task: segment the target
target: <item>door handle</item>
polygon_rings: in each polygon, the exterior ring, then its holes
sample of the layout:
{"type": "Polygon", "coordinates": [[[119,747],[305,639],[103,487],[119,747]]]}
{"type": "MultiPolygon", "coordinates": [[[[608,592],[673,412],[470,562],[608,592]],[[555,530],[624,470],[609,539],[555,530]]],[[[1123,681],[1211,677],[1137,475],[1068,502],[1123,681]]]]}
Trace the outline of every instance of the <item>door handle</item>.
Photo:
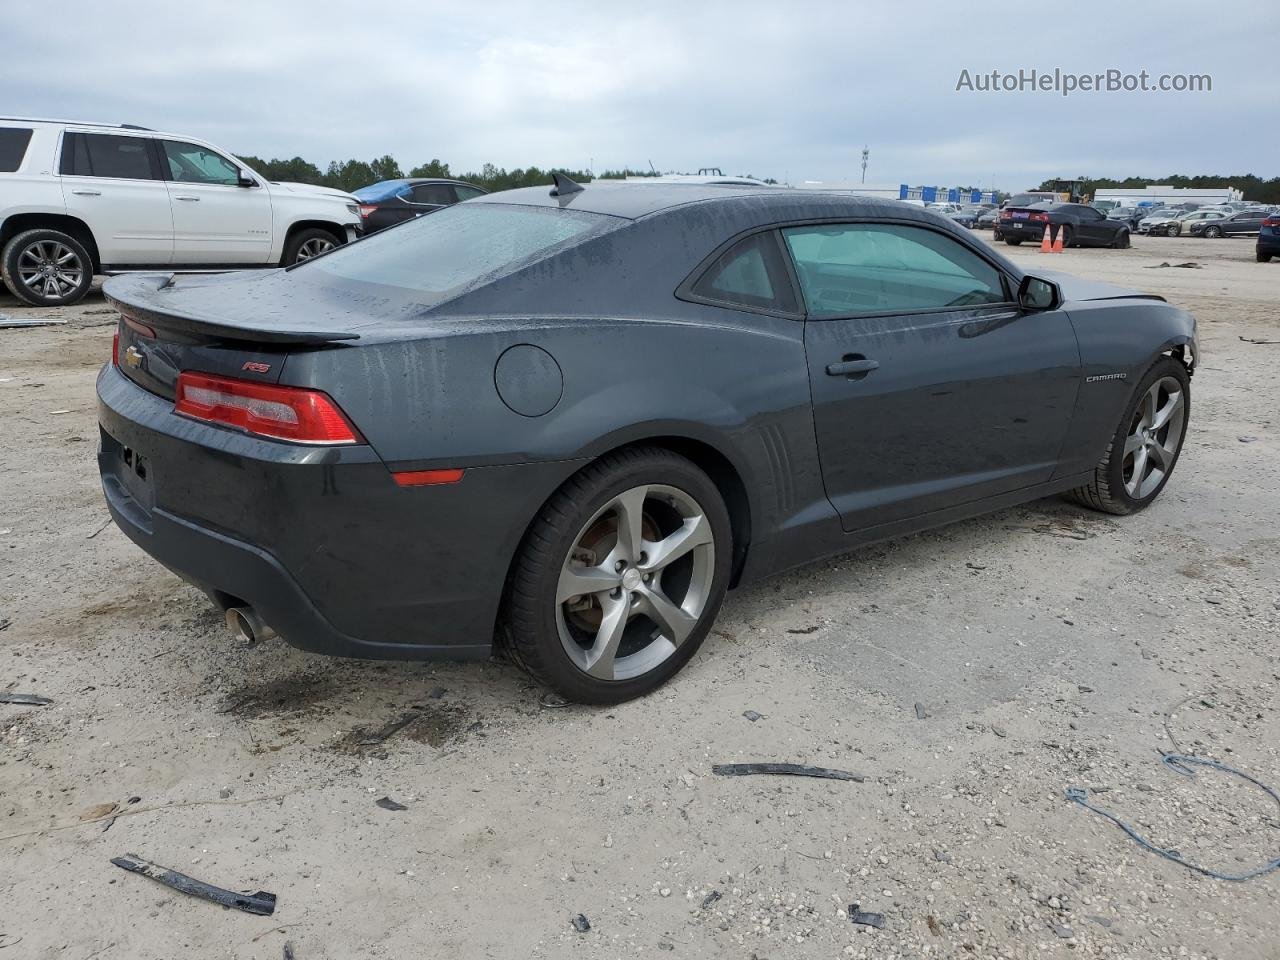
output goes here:
{"type": "Polygon", "coordinates": [[[174,199],[182,201],[197,202],[201,199],[197,196],[181,195],[179,196],[175,196],[174,199]]]}
{"type": "Polygon", "coordinates": [[[878,361],[867,358],[860,354],[848,354],[843,357],[841,362],[829,364],[826,368],[826,373],[831,376],[845,376],[851,379],[862,379],[870,372],[878,369],[879,365],[878,361]]]}
{"type": "Polygon", "coordinates": [[[82,196],[101,196],[101,191],[96,190],[78,189],[71,192],[75,195],[82,196]]]}

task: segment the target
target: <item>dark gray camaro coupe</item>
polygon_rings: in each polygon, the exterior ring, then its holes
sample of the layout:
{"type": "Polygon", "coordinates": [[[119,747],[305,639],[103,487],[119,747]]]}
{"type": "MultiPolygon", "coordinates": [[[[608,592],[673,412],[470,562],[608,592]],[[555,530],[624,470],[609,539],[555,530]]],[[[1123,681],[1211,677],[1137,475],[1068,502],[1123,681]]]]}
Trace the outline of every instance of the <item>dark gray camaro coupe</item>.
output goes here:
{"type": "Polygon", "coordinates": [[[531,674],[575,701],[615,702],[648,692],[677,672],[703,641],[729,587],[860,545],[1056,493],[1119,515],[1146,507],[1174,468],[1188,422],[1190,376],[1198,358],[1193,317],[1156,297],[1065,277],[1031,277],[946,219],[902,203],[779,189],[671,184],[577,184],[558,178],[556,187],[512,191],[471,200],[283,271],[203,278],[141,277],[112,279],[106,292],[121,314],[114,359],[98,377],[102,483],[113,519],[147,553],[205,590],[244,636],[273,630],[305,650],[366,658],[486,657],[499,637],[531,674]]]}

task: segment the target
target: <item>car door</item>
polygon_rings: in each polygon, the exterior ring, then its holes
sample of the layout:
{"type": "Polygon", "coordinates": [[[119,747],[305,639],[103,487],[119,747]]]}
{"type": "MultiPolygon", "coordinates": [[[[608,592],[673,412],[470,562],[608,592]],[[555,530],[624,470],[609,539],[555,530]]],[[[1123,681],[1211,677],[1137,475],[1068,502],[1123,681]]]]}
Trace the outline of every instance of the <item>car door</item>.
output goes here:
{"type": "Polygon", "coordinates": [[[170,199],[148,136],[127,133],[66,132],[63,136],[59,167],[64,202],[69,213],[85,222],[91,229],[103,266],[162,266],[173,262],[174,231],[170,199]]]}
{"type": "Polygon", "coordinates": [[[263,265],[269,261],[272,244],[272,211],[269,191],[257,177],[251,175],[252,187],[240,185],[241,166],[206,145],[190,142],[162,139],[157,141],[163,175],[166,179],[172,204],[174,233],[174,264],[194,266],[221,265],[263,265]]]}
{"type": "Polygon", "coordinates": [[[1099,211],[1086,205],[1070,205],[1070,211],[1076,218],[1076,240],[1093,244],[1110,243],[1119,230],[1118,221],[1109,221],[1107,217],[1099,211]]]}
{"type": "Polygon", "coordinates": [[[1253,211],[1246,211],[1234,215],[1228,223],[1224,225],[1224,233],[1243,235],[1253,234],[1260,231],[1263,215],[1253,211]]]}
{"type": "Polygon", "coordinates": [[[807,305],[805,339],[816,433],[824,485],[847,531],[866,528],[1048,481],[1053,473],[1075,401],[1080,363],[1075,334],[1064,311],[1022,312],[1014,302],[1009,280],[986,255],[945,233],[925,226],[868,222],[787,227],[781,231],[807,305]]]}

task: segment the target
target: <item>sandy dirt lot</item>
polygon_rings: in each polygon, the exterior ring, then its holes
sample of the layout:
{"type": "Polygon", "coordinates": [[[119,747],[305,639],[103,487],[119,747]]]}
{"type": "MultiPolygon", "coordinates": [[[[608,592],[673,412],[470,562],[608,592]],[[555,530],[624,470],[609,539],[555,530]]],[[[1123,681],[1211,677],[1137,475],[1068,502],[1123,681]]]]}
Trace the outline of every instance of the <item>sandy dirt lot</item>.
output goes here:
{"type": "Polygon", "coordinates": [[[1030,248],[1000,248],[1020,261],[1155,291],[1198,315],[1204,353],[1184,456],[1163,498],[1148,512],[1121,520],[1047,500],[823,562],[731,595],[715,632],[689,667],[657,696],[611,709],[545,707],[539,690],[508,664],[361,663],[310,656],[274,640],[250,649],[233,642],[203,596],[152,562],[106,521],[95,464],[94,374],[109,352],[113,318],[98,294],[72,310],[34,311],[0,295],[0,314],[66,317],[63,327],[0,331],[0,690],[44,694],[50,706],[0,706],[0,959],[278,958],[288,941],[297,958],[950,957],[1278,958],[1280,873],[1241,884],[1211,880],[1142,850],[1111,824],[1064,799],[1075,784],[1159,843],[1220,871],[1239,872],[1280,855],[1280,810],[1261,790],[1210,770],[1182,778],[1160,765],[1161,749],[1201,753],[1280,785],[1277,643],[1280,639],[1280,346],[1240,339],[1280,341],[1280,264],[1256,265],[1249,240],[1138,239],[1130,251],[1074,250],[1049,259],[1030,248]],[[232,889],[276,893],[274,917],[249,916],[182,895],[109,863],[128,851],[232,889]],[[791,760],[854,770],[865,782],[712,776],[714,761],[791,760]],[[880,931],[848,920],[852,903],[885,916],[880,931]],[[1152,268],[1192,260],[1200,269],[1152,268]]]}

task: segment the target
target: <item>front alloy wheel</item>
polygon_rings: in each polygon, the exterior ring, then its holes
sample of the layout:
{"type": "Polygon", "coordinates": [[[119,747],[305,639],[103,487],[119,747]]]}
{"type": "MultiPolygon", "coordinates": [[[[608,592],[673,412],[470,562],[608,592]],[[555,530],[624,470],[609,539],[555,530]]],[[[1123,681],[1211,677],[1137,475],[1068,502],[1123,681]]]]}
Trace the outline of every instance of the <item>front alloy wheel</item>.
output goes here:
{"type": "Polygon", "coordinates": [[[1130,400],[1122,419],[1089,482],[1066,493],[1066,498],[1094,509],[1117,515],[1129,514],[1145,508],[1155,500],[1167,482],[1179,457],[1189,420],[1190,398],[1190,376],[1183,362],[1177,357],[1166,356],[1159,359],[1145,375],[1130,400]]]}
{"type": "Polygon", "coordinates": [[[732,535],[728,512],[717,485],[690,460],[664,448],[625,448],[598,459],[565,482],[535,517],[513,564],[503,607],[501,631],[514,660],[536,679],[573,701],[599,704],[618,703],[652,691],[676,673],[697,652],[718,612],[729,581],[732,535]]]}
{"type": "Polygon", "coordinates": [[[1122,473],[1125,489],[1131,498],[1140,501],[1151,495],[1161,484],[1169,473],[1182,441],[1185,412],[1185,394],[1181,383],[1172,376],[1164,376],[1149,387],[1143,396],[1134,415],[1124,446],[1122,473]]]}

